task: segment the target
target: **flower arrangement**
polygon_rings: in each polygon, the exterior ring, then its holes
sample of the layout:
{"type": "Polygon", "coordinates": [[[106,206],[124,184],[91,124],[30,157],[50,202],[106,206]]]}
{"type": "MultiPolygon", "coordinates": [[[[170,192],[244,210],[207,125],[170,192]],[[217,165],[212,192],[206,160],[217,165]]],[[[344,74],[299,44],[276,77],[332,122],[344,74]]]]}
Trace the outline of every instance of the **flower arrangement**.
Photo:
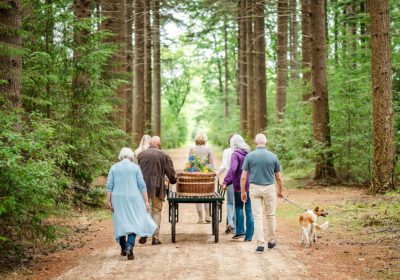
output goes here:
{"type": "Polygon", "coordinates": [[[201,157],[193,155],[190,155],[189,158],[189,162],[187,162],[185,166],[184,171],[191,172],[200,172],[207,173],[214,172],[214,170],[212,166],[206,163],[208,161],[201,157]]]}

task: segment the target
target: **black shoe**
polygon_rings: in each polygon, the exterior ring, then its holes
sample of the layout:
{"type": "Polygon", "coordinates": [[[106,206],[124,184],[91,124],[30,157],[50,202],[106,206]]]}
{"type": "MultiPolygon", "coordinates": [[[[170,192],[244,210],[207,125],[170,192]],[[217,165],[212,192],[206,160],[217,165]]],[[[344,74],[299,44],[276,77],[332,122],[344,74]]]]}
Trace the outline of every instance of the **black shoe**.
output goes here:
{"type": "Polygon", "coordinates": [[[256,250],[256,253],[262,254],[264,251],[264,246],[258,246],[256,250]]]}
{"type": "Polygon", "coordinates": [[[152,245],[160,245],[161,243],[162,242],[158,239],[153,239],[152,241],[152,245]]]}
{"type": "Polygon", "coordinates": [[[237,234],[233,236],[232,239],[239,239],[245,236],[245,234],[237,234]]]}
{"type": "Polygon", "coordinates": [[[128,251],[127,249],[127,259],[129,260],[133,260],[134,258],[133,249],[129,249],[128,251]]]}
{"type": "Polygon", "coordinates": [[[244,242],[251,242],[253,240],[248,239],[244,239],[244,242]]]}
{"type": "Polygon", "coordinates": [[[276,245],[275,241],[274,243],[270,242],[268,242],[268,243],[268,249],[273,249],[276,245]]]}
{"type": "Polygon", "coordinates": [[[121,247],[121,256],[126,256],[127,254],[127,250],[126,249],[122,249],[121,247]]]}
{"type": "Polygon", "coordinates": [[[141,244],[145,244],[147,241],[147,237],[140,237],[139,242],[141,244]]]}

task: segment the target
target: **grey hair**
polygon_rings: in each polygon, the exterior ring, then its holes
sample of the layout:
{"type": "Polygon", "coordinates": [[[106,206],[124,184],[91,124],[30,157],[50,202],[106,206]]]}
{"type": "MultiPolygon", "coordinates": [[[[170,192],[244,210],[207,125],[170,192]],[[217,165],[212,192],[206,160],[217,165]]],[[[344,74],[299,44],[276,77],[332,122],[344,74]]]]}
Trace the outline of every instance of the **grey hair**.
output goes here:
{"type": "Polygon", "coordinates": [[[241,149],[249,152],[250,150],[250,148],[246,143],[242,136],[235,134],[230,140],[230,144],[231,148],[235,150],[236,149],[241,149]]]}
{"type": "Polygon", "coordinates": [[[267,139],[265,135],[265,134],[260,133],[255,136],[255,141],[256,145],[264,145],[267,143],[267,139]]]}
{"type": "Polygon", "coordinates": [[[127,159],[125,158],[133,160],[134,158],[134,154],[132,150],[132,149],[125,147],[123,147],[120,152],[119,155],[118,159],[120,160],[127,159]]]}

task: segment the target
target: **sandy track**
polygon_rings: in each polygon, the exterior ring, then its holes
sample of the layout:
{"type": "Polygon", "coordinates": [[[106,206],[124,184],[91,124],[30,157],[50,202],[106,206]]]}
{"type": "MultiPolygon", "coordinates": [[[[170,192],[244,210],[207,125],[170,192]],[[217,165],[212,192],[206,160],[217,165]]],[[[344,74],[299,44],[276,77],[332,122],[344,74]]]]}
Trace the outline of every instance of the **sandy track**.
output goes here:
{"type": "MultiPolygon", "coordinates": [[[[233,241],[230,235],[221,234],[221,239],[219,243],[214,243],[210,225],[196,225],[196,214],[194,204],[180,207],[181,219],[177,226],[177,243],[171,244],[170,225],[167,219],[167,211],[164,212],[161,230],[161,239],[163,243],[161,246],[143,245],[137,244],[135,251],[135,261],[129,261],[124,257],[119,256],[119,248],[108,236],[100,237],[110,244],[107,247],[93,251],[90,255],[82,258],[77,266],[64,273],[56,279],[126,279],[133,276],[137,279],[302,279],[306,272],[304,265],[297,261],[295,253],[288,245],[282,244],[276,249],[260,255],[255,253],[255,242],[233,241]]],[[[219,229],[224,230],[222,222],[219,229]]],[[[111,220],[108,227],[112,227],[111,220]]]]}
{"type": "MultiPolygon", "coordinates": [[[[160,239],[164,243],[159,246],[137,244],[135,250],[135,261],[129,261],[124,257],[119,256],[119,247],[113,240],[112,236],[99,236],[104,242],[100,248],[94,250],[86,256],[82,256],[78,264],[60,275],[55,279],[174,279],[302,279],[306,277],[307,271],[304,265],[298,261],[294,249],[282,242],[275,250],[268,251],[261,255],[255,253],[255,241],[251,242],[235,241],[231,239],[231,235],[224,235],[225,223],[220,223],[220,242],[215,244],[211,232],[211,225],[198,225],[195,206],[191,204],[180,205],[180,220],[177,226],[177,243],[171,243],[170,225],[168,221],[168,203],[164,204],[160,239]]],[[[182,150],[172,150],[171,155],[177,168],[181,167],[186,159],[186,152],[182,150]]],[[[110,219],[106,225],[108,229],[112,228],[112,223],[110,219]]],[[[224,218],[226,216],[224,207],[224,218]]]]}

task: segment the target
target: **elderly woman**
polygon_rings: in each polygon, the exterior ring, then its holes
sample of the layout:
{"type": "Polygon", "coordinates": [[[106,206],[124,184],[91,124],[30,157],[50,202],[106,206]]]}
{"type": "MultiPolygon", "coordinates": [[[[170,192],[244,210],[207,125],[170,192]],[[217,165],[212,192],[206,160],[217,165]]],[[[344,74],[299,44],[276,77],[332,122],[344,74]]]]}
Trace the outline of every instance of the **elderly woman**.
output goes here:
{"type": "Polygon", "coordinates": [[[113,165],[109,171],[107,183],[107,201],[109,209],[113,212],[113,219],[115,236],[121,247],[121,256],[127,256],[129,260],[134,259],[133,251],[136,235],[143,236],[151,236],[157,228],[157,226],[150,216],[149,211],[150,210],[146,187],[141,170],[137,164],[132,163],[134,156],[133,151],[129,148],[124,148],[120,151],[119,158],[120,162],[113,165]]]}
{"type": "MultiPolygon", "coordinates": [[[[228,186],[227,187],[227,226],[225,231],[226,235],[230,233],[235,234],[235,230],[234,197],[234,189],[232,184],[228,186]]],[[[234,150],[230,147],[230,142],[231,138],[236,134],[233,134],[229,137],[228,142],[228,148],[224,149],[223,153],[222,162],[217,172],[217,177],[219,181],[219,179],[221,174],[229,170],[230,166],[231,158],[234,150]]]]}
{"type": "Polygon", "coordinates": [[[138,158],[139,154],[145,150],[146,150],[150,147],[151,143],[151,136],[149,135],[143,135],[143,136],[140,143],[138,147],[134,152],[134,163],[138,164],[138,158]]]}
{"type": "Polygon", "coordinates": [[[240,181],[242,172],[242,168],[244,160],[246,156],[250,151],[249,146],[245,142],[242,136],[238,135],[234,135],[230,141],[230,147],[234,150],[232,155],[229,169],[224,179],[223,189],[224,189],[231,184],[233,184],[234,190],[234,199],[236,219],[236,234],[231,238],[236,239],[244,237],[244,241],[251,241],[253,236],[254,230],[254,220],[251,207],[251,203],[249,193],[249,182],[248,177],[245,186],[246,193],[247,191],[248,198],[245,204],[246,220],[246,230],[244,226],[243,202],[241,198],[241,192],[240,181]]]}
{"type": "MultiPolygon", "coordinates": [[[[189,158],[194,155],[195,156],[199,158],[202,158],[207,165],[211,165],[213,168],[214,162],[213,155],[211,149],[207,146],[206,145],[208,139],[206,134],[199,132],[195,137],[195,147],[190,149],[189,152],[189,158]]],[[[209,208],[209,204],[206,203],[197,203],[196,206],[198,214],[198,223],[200,224],[207,223],[211,223],[211,218],[209,208]],[[205,214],[205,222],[203,219],[203,204],[204,204],[205,214]]]]}

